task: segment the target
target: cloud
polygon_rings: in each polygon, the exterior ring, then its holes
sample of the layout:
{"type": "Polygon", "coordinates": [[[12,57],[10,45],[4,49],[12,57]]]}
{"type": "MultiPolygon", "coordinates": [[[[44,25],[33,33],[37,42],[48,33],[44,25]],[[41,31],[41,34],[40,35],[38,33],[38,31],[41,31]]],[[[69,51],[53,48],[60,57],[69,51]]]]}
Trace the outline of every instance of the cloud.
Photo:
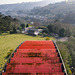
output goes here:
{"type": "MultiPolygon", "coordinates": [[[[8,4],[17,3],[26,2],[30,2],[39,1],[43,1],[41,0],[0,0],[0,4],[8,4]]],[[[59,2],[60,1],[64,1],[62,0],[43,0],[45,1],[49,1],[51,3],[59,2]]]]}

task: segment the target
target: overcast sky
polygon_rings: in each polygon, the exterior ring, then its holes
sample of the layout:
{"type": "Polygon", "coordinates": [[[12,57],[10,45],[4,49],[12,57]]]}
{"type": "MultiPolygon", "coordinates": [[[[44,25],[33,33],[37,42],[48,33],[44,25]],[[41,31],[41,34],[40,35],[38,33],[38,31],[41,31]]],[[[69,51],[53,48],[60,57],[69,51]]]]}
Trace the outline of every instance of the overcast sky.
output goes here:
{"type": "MultiPolygon", "coordinates": [[[[41,0],[0,0],[0,4],[10,4],[17,3],[26,2],[30,2],[39,1],[43,1],[41,0]]],[[[65,1],[63,0],[49,0],[51,4],[52,3],[59,2],[61,1],[65,1]]]]}

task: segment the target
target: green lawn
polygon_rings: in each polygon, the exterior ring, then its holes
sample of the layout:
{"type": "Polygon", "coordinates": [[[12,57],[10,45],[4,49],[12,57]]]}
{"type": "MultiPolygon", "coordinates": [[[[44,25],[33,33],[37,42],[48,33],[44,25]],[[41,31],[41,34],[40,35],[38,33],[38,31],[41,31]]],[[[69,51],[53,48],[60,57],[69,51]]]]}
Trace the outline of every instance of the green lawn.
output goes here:
{"type": "MultiPolygon", "coordinates": [[[[0,67],[4,67],[3,66],[5,63],[7,59],[4,58],[8,55],[6,54],[11,50],[9,49],[13,49],[14,50],[18,45],[24,41],[29,40],[45,40],[47,38],[45,37],[37,36],[35,37],[22,34],[11,34],[13,35],[7,34],[8,35],[2,34],[4,35],[0,35],[0,67]]],[[[55,38],[51,37],[50,36],[50,40],[53,40],[55,38]]]]}

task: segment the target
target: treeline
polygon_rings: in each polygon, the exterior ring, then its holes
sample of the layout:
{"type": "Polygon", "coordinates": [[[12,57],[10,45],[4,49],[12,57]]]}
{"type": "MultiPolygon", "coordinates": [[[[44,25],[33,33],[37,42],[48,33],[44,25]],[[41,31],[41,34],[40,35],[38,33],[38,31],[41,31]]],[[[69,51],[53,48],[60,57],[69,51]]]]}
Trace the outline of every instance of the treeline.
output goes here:
{"type": "Polygon", "coordinates": [[[56,22],[48,24],[46,29],[44,31],[45,33],[52,34],[57,34],[61,37],[65,37],[65,36],[69,37],[73,35],[74,37],[75,33],[75,27],[69,24],[65,24],[60,22],[56,22]]]}
{"type": "Polygon", "coordinates": [[[0,33],[9,31],[13,29],[13,28],[17,28],[19,24],[18,20],[15,18],[10,17],[12,16],[4,16],[4,15],[0,13],[0,33]]]}
{"type": "Polygon", "coordinates": [[[58,41],[57,44],[61,53],[63,59],[66,66],[67,71],[69,75],[73,75],[72,74],[71,68],[73,67],[75,70],[75,37],[71,37],[67,40],[69,41],[62,42],[58,41]]]}
{"type": "Polygon", "coordinates": [[[4,16],[4,15],[0,13],[0,34],[5,32],[9,32],[10,34],[17,33],[17,30],[21,31],[20,32],[26,27],[28,27],[28,24],[25,24],[18,20],[19,19],[13,18],[10,16],[4,16]]]}

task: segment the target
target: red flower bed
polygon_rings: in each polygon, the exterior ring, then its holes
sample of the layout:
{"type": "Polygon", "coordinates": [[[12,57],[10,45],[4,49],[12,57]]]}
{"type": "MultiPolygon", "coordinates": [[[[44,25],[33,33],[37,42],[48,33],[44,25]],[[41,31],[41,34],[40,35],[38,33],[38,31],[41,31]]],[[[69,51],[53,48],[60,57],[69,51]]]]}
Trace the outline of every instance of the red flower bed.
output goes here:
{"type": "Polygon", "coordinates": [[[11,57],[11,59],[10,63],[8,63],[6,68],[6,72],[2,73],[4,75],[64,75],[64,73],[62,71],[62,66],[61,66],[62,64],[59,59],[58,54],[54,45],[53,41],[25,41],[22,45],[21,43],[21,47],[20,45],[19,47],[16,52],[15,52],[13,57],[11,57]]]}

